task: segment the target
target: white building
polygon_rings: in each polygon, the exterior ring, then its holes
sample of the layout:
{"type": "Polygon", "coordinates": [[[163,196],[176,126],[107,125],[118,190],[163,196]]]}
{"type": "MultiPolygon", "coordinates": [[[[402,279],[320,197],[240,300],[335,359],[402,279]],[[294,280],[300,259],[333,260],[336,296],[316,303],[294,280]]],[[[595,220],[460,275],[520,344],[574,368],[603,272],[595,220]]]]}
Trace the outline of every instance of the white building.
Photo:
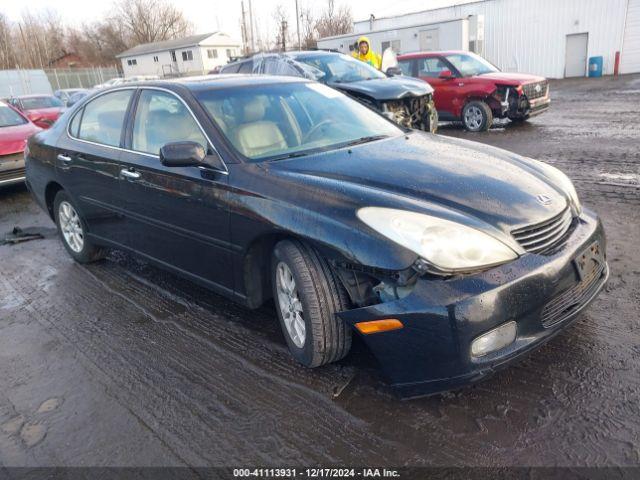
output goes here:
{"type": "Polygon", "coordinates": [[[218,32],[190,36],[185,38],[138,45],[116,56],[121,60],[125,78],[140,75],[157,75],[161,77],[178,74],[199,74],[206,73],[218,66],[228,63],[229,59],[241,55],[242,49],[241,43],[233,39],[229,35],[218,32]]]}
{"type": "Polygon", "coordinates": [[[320,48],[338,49],[346,54],[360,35],[368,35],[375,51],[381,52],[389,46],[402,53],[430,50],[470,50],[481,54],[504,71],[516,71],[541,75],[552,78],[587,75],[589,58],[603,56],[603,74],[614,74],[616,52],[620,52],[619,73],[640,72],[640,0],[480,0],[448,7],[383,18],[375,18],[354,22],[354,34],[323,38],[317,43],[320,48]]]}

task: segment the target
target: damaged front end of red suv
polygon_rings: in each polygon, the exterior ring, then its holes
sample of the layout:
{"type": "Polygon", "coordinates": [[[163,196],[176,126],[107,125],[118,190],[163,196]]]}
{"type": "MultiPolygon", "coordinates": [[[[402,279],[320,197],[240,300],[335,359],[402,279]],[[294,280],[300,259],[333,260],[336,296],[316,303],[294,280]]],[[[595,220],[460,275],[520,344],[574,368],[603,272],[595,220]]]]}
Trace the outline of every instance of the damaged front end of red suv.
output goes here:
{"type": "Polygon", "coordinates": [[[549,108],[550,104],[549,85],[547,79],[544,80],[522,84],[516,86],[510,85],[496,85],[496,89],[487,101],[492,110],[494,118],[508,118],[513,121],[521,121],[544,112],[549,108]]]}

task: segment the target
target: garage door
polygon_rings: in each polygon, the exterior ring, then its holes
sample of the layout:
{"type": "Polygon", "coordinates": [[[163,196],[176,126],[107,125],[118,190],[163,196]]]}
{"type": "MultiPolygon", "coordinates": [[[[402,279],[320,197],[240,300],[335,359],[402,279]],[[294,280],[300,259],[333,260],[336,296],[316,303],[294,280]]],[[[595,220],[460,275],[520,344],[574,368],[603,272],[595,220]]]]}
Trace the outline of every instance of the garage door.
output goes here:
{"type": "Polygon", "coordinates": [[[623,50],[621,56],[620,73],[633,73],[640,72],[640,0],[629,0],[627,14],[624,37],[623,50]]]}

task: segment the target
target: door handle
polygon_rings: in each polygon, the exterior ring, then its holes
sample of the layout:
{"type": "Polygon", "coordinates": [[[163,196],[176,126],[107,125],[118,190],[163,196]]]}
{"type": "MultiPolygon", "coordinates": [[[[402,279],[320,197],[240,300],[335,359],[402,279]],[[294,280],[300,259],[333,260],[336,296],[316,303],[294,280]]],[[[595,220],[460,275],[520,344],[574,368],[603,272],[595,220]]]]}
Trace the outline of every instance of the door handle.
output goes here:
{"type": "Polygon", "coordinates": [[[72,158],[68,156],[62,154],[58,154],[57,157],[58,160],[64,163],[70,163],[72,160],[72,158]]]}
{"type": "Polygon", "coordinates": [[[141,177],[140,173],[135,171],[126,169],[122,169],[120,172],[121,176],[122,176],[129,179],[137,179],[141,177]]]}

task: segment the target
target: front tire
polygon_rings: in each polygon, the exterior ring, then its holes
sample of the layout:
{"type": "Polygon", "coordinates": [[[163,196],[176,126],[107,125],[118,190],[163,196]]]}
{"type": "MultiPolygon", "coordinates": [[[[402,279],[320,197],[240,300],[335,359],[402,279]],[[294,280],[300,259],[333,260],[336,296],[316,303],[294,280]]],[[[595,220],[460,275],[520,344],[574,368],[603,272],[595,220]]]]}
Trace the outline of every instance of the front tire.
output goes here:
{"type": "Polygon", "coordinates": [[[94,245],[87,237],[87,233],[86,224],[79,214],[75,205],[69,196],[63,191],[59,191],[56,195],[54,201],[54,209],[55,221],[63,244],[68,253],[79,263],[90,263],[104,258],[105,254],[105,250],[94,245]]]}
{"type": "Polygon", "coordinates": [[[278,316],[287,344],[292,355],[297,361],[308,367],[316,367],[339,360],[348,354],[351,344],[351,330],[335,314],[350,307],[347,292],[327,262],[314,249],[296,240],[283,240],[275,246],[272,257],[272,288],[278,316]]]}
{"type": "Polygon", "coordinates": [[[464,106],[462,113],[462,121],[466,130],[473,132],[487,131],[491,126],[493,121],[493,117],[491,109],[484,101],[471,101],[464,106]]]}

